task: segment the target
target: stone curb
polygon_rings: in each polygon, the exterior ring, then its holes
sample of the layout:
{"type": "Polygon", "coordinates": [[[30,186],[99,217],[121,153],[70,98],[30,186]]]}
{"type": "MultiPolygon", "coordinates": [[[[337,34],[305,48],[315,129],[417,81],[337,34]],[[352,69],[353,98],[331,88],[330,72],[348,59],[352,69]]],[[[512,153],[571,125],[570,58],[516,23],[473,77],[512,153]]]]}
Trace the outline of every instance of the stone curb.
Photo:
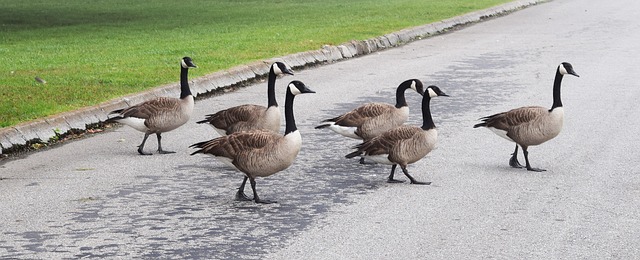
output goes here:
{"type": "MultiPolygon", "coordinates": [[[[456,27],[478,22],[547,1],[548,0],[519,0],[483,10],[416,27],[405,29],[385,35],[366,40],[358,41],[354,40],[337,46],[324,45],[321,49],[298,53],[276,58],[238,66],[225,70],[216,72],[190,81],[192,91],[197,95],[231,87],[264,77],[268,74],[270,64],[276,61],[282,61],[295,69],[317,64],[330,63],[372,53],[386,49],[399,46],[433,35],[445,32],[456,27]]],[[[146,100],[162,96],[179,96],[179,83],[172,83],[143,92],[130,95],[102,103],[98,105],[64,113],[0,129],[0,154],[11,148],[29,143],[34,141],[47,142],[53,138],[72,129],[85,130],[87,126],[101,122],[107,119],[107,114],[111,111],[131,106],[146,100]]]]}

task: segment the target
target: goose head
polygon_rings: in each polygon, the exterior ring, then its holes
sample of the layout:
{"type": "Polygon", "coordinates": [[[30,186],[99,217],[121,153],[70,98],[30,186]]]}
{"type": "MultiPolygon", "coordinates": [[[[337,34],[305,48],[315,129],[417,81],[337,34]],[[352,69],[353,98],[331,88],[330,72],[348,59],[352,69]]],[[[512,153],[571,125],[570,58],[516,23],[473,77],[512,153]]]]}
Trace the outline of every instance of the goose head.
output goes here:
{"type": "Polygon", "coordinates": [[[287,65],[282,62],[275,62],[271,67],[271,71],[276,75],[286,74],[293,75],[293,70],[287,66],[287,65]]]}
{"type": "Polygon", "coordinates": [[[192,68],[197,68],[197,66],[195,65],[190,57],[183,57],[181,60],[181,66],[186,69],[191,67],[192,68]]]}
{"type": "Polygon", "coordinates": [[[426,91],[431,98],[439,96],[448,96],[446,97],[450,96],[448,95],[439,89],[440,88],[434,85],[431,85],[427,87],[427,91],[426,91]]]}
{"type": "Polygon", "coordinates": [[[424,95],[424,87],[422,82],[418,79],[410,79],[408,80],[407,80],[400,85],[403,85],[408,84],[408,88],[410,88],[412,89],[422,96],[424,95]]]}
{"type": "Polygon", "coordinates": [[[287,89],[288,92],[295,96],[295,95],[307,93],[316,93],[316,92],[308,88],[303,82],[296,80],[292,81],[291,81],[288,86],[287,89]]]}
{"type": "Polygon", "coordinates": [[[567,75],[567,74],[579,77],[579,76],[574,70],[571,64],[567,62],[563,62],[559,65],[558,70],[561,75],[567,75]]]}

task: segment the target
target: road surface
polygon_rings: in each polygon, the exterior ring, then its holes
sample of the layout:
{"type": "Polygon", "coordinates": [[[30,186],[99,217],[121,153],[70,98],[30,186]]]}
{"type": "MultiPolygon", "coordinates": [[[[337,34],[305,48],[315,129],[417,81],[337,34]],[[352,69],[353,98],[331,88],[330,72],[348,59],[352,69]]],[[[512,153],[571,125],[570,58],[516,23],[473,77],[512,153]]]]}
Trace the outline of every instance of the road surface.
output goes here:
{"type": "MultiPolygon", "coordinates": [[[[294,79],[302,80],[318,93],[296,97],[295,112],[304,145],[294,166],[268,178],[256,180],[261,197],[280,201],[270,206],[232,200],[243,176],[209,157],[189,155],[188,145],[217,136],[211,128],[193,123],[214,111],[244,103],[266,104],[265,83],[197,102],[192,122],[163,136],[164,148],[178,153],[167,155],[138,156],[136,149],[143,135],[128,127],[118,128],[0,165],[0,258],[31,258],[48,259],[81,258],[318,259],[640,259],[640,152],[639,81],[640,3],[636,1],[556,0],[458,30],[378,53],[320,67],[298,71],[296,75],[277,79],[281,106],[285,84],[294,79]],[[343,157],[357,141],[345,139],[331,132],[312,129],[319,121],[371,101],[392,102],[396,85],[409,78],[418,78],[427,84],[435,84],[451,96],[432,99],[433,116],[439,132],[438,148],[408,169],[418,180],[434,182],[429,186],[385,183],[390,167],[382,165],[360,165],[343,157]],[[557,138],[529,150],[532,166],[548,169],[540,173],[509,168],[507,161],[514,146],[485,129],[472,129],[479,117],[526,105],[551,106],[553,76],[558,63],[570,61],[581,78],[565,77],[562,91],[566,117],[563,131],[557,138]]],[[[411,113],[409,124],[420,124],[419,95],[407,92],[411,113]]],[[[150,138],[146,149],[155,150],[155,139],[150,138]]]]}

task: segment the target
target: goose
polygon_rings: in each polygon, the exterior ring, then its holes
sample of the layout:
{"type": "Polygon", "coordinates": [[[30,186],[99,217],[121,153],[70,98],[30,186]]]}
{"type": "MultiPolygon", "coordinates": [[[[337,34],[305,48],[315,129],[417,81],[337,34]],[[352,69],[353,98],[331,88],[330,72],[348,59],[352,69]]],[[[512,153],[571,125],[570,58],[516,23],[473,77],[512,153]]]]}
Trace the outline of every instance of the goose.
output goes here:
{"type": "Polygon", "coordinates": [[[206,115],[205,119],[197,122],[199,124],[209,124],[222,136],[241,131],[246,131],[256,129],[266,129],[278,133],[280,129],[281,119],[281,112],[276,101],[275,90],[275,83],[277,75],[286,74],[293,75],[293,71],[281,62],[274,62],[270,68],[267,91],[268,107],[258,105],[248,104],[232,107],[212,114],[206,115]]]}
{"type": "Polygon", "coordinates": [[[563,62],[557,67],[554,81],[553,92],[553,103],[550,109],[538,106],[532,106],[522,107],[480,118],[483,122],[474,125],[474,128],[485,127],[492,131],[499,136],[516,143],[514,151],[509,161],[509,165],[514,168],[524,168],[519,162],[517,156],[519,144],[522,148],[526,164],[525,168],[530,171],[540,172],[546,170],[532,167],[528,157],[528,147],[541,144],[557,136],[561,131],[563,124],[564,113],[561,98],[561,82],[564,75],[571,75],[579,77],[570,63],[563,62]]]}
{"type": "Polygon", "coordinates": [[[295,80],[288,85],[285,100],[285,117],[286,125],[284,135],[261,129],[239,132],[191,145],[190,148],[201,148],[190,155],[201,153],[212,155],[226,164],[244,173],[245,177],[236,194],[236,201],[251,201],[244,192],[246,181],[249,179],[253,193],[253,200],[257,203],[269,204],[277,201],[264,200],[259,197],[256,191],[256,177],[266,177],[286,169],[292,164],[301,148],[301,136],[296,126],[293,109],[293,103],[295,95],[306,93],[316,93],[300,81],[295,80]]]}
{"type": "Polygon", "coordinates": [[[181,93],[179,99],[175,98],[161,97],[138,104],[125,109],[121,109],[110,112],[109,114],[117,114],[117,116],[109,118],[104,122],[118,122],[129,126],[141,132],[145,133],[142,143],[138,146],[138,153],[142,155],[151,155],[151,153],[145,153],[143,150],[147,138],[152,134],[156,133],[158,144],[158,153],[163,154],[175,153],[176,152],[163,150],[161,143],[161,134],[175,129],[186,123],[189,119],[194,107],[194,98],[190,90],[188,79],[188,68],[197,68],[190,57],[185,57],[181,59],[181,70],[180,79],[181,93]]]}
{"type": "Polygon", "coordinates": [[[404,123],[408,119],[409,109],[404,94],[407,89],[413,89],[421,95],[424,95],[423,84],[419,79],[410,79],[403,82],[397,87],[396,94],[396,102],[395,106],[384,103],[368,103],[334,118],[324,120],[314,129],[320,129],[327,128],[343,136],[366,141],[404,123]]]}
{"type": "Polygon", "coordinates": [[[391,172],[386,182],[393,183],[398,183],[403,181],[394,179],[394,175],[397,165],[400,165],[403,172],[412,184],[428,185],[432,182],[424,182],[418,181],[410,175],[407,169],[407,165],[414,163],[424,157],[434,149],[437,139],[437,131],[430,112],[430,102],[431,98],[439,96],[448,96],[436,86],[427,86],[426,92],[422,100],[422,109],[423,123],[421,127],[406,125],[399,126],[385,132],[380,135],[355,146],[356,151],[346,155],[346,158],[352,158],[357,156],[361,156],[370,160],[383,164],[392,165],[391,172]]]}

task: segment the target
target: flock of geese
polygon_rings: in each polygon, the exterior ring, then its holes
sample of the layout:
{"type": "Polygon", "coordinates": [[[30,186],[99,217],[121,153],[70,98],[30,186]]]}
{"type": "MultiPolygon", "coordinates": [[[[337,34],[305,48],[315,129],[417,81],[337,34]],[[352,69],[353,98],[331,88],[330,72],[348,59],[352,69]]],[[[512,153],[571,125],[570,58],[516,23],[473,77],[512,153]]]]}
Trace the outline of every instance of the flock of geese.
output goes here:
{"type": "MultiPolygon", "coordinates": [[[[287,85],[285,99],[285,133],[280,135],[281,113],[275,96],[275,82],[278,75],[294,73],[283,62],[276,62],[270,67],[267,92],[267,107],[249,104],[228,108],[207,116],[197,124],[209,124],[219,133],[220,137],[194,144],[189,147],[198,149],[190,155],[201,153],[213,156],[222,162],[244,173],[244,178],[236,194],[236,200],[268,204],[276,201],[260,199],[256,190],[256,177],[266,177],[288,168],[294,161],[301,148],[301,136],[296,126],[293,108],[294,98],[299,94],[316,93],[301,81],[293,80],[287,85]],[[248,179],[253,193],[252,199],[243,192],[248,179]]],[[[427,185],[431,183],[418,181],[409,174],[407,166],[425,157],[435,146],[437,139],[437,131],[430,112],[430,102],[432,98],[447,95],[436,86],[425,86],[418,78],[403,81],[397,88],[395,105],[383,103],[368,103],[334,118],[323,120],[315,129],[329,129],[343,136],[362,140],[346,158],[361,157],[361,164],[366,159],[378,163],[391,165],[391,172],[386,181],[393,183],[402,182],[393,178],[398,164],[412,184],[427,185]],[[423,121],[421,126],[404,125],[408,118],[409,110],[404,93],[410,89],[423,96],[421,105],[423,121]]],[[[571,64],[564,62],[557,66],[553,89],[553,104],[550,109],[536,106],[522,107],[481,118],[474,128],[485,127],[517,145],[509,161],[510,167],[525,168],[530,171],[545,171],[531,166],[528,155],[528,147],[541,144],[557,136],[562,128],[564,115],[561,99],[561,82],[564,75],[573,75],[578,77],[571,64]],[[517,159],[518,145],[522,148],[526,164],[522,166],[517,159]]],[[[194,99],[188,83],[188,69],[197,67],[188,56],[181,59],[180,89],[180,98],[159,97],[124,109],[112,111],[113,116],[104,122],[121,122],[145,134],[137,152],[144,156],[152,154],[144,151],[144,146],[150,134],[155,134],[158,142],[158,152],[162,154],[175,152],[163,150],[161,143],[161,134],[175,129],[188,122],[194,108],[194,99]]]]}

